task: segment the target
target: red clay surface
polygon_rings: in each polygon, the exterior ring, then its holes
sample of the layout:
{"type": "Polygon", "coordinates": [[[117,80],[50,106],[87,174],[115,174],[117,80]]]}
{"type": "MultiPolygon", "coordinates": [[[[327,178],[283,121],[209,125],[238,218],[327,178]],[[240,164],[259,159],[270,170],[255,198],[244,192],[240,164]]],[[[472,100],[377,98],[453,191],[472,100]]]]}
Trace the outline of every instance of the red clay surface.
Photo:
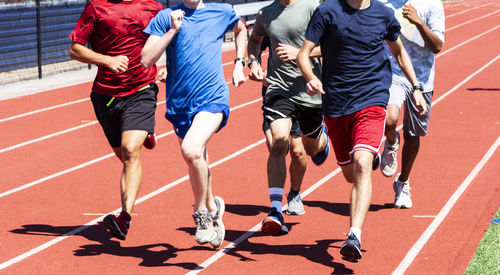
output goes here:
{"type": "MultiPolygon", "coordinates": [[[[122,242],[110,238],[102,225],[94,223],[81,227],[104,214],[119,208],[119,182],[121,166],[115,156],[107,156],[111,152],[98,123],[2,152],[6,148],[72,128],[95,120],[90,100],[0,123],[0,210],[2,214],[0,232],[0,270],[11,274],[40,273],[157,273],[180,274],[195,270],[208,259],[217,255],[202,272],[213,274],[281,274],[285,273],[322,274],[328,273],[389,274],[393,272],[453,194],[500,136],[500,112],[496,103],[500,101],[498,74],[500,70],[498,39],[500,34],[498,15],[496,13],[445,32],[444,54],[437,58],[435,89],[429,135],[422,139],[420,152],[411,176],[414,208],[405,210],[393,209],[392,179],[383,177],[378,171],[374,172],[372,205],[364,226],[362,241],[363,257],[359,263],[351,263],[341,259],[339,252],[349,225],[349,198],[351,186],[340,175],[333,153],[321,168],[309,162],[302,189],[307,214],[300,216],[284,216],[290,231],[289,235],[278,237],[266,236],[258,232],[239,239],[266,216],[269,204],[266,175],[267,152],[261,130],[261,101],[254,102],[231,112],[228,125],[212,139],[208,146],[211,162],[216,162],[250,145],[254,146],[211,168],[215,193],[226,200],[226,236],[223,247],[238,239],[236,247],[218,254],[209,247],[197,245],[194,239],[194,224],[192,218],[192,193],[187,176],[187,169],[180,154],[177,141],[171,126],[164,118],[165,104],[160,102],[156,116],[159,144],[153,151],[143,150],[143,181],[139,198],[168,185],[155,195],[140,200],[134,210],[133,222],[126,241],[122,242]],[[316,189],[308,189],[333,171],[338,171],[316,189]],[[484,35],[446,53],[450,49],[488,30],[484,35]],[[474,74],[492,60],[496,61],[474,74]]],[[[500,153],[497,149],[408,267],[406,274],[462,274],[499,204],[500,153]]],[[[88,97],[91,83],[77,85],[12,99],[0,101],[0,119],[88,97]]],[[[446,27],[450,28],[499,10],[500,3],[481,0],[445,3],[446,27]]],[[[260,84],[249,81],[239,88],[231,87],[231,108],[260,98],[260,84]]],[[[224,52],[223,63],[230,62],[234,56],[234,51],[224,52]]],[[[230,80],[232,69],[231,65],[224,67],[226,78],[230,80]]],[[[164,85],[160,84],[159,102],[164,100],[164,85]]]]}

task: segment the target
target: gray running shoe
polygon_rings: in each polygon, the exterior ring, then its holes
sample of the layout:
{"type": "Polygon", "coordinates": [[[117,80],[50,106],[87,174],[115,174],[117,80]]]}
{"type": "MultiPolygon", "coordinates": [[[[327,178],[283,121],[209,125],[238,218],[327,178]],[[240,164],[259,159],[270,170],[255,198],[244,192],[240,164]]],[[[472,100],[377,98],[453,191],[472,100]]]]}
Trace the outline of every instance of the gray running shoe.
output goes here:
{"type": "Polygon", "coordinates": [[[295,195],[295,196],[289,193],[287,196],[288,206],[286,211],[284,212],[288,215],[301,215],[305,214],[305,210],[304,207],[300,194],[295,195]]]}
{"type": "Polygon", "coordinates": [[[198,210],[193,213],[193,218],[196,224],[196,230],[195,237],[196,241],[200,244],[204,244],[210,242],[215,239],[217,235],[213,225],[213,220],[209,212],[205,210],[198,210]]]}
{"type": "Polygon", "coordinates": [[[400,173],[396,177],[395,181],[393,183],[393,188],[395,193],[394,206],[396,208],[405,208],[407,209],[412,208],[412,203],[410,191],[411,189],[409,183],[409,179],[405,182],[399,181],[399,177],[400,173]]]}
{"type": "Polygon", "coordinates": [[[210,242],[214,249],[218,250],[222,244],[224,240],[225,234],[225,227],[222,220],[222,217],[224,213],[225,209],[225,205],[224,200],[220,197],[215,196],[217,197],[214,197],[215,204],[217,205],[217,211],[215,217],[213,217],[213,226],[216,233],[216,237],[211,241],[210,242]]]}
{"type": "Polygon", "coordinates": [[[396,172],[398,164],[397,157],[397,152],[399,147],[400,141],[400,136],[398,132],[396,130],[396,136],[397,142],[393,145],[389,145],[386,139],[386,142],[385,140],[384,149],[382,155],[380,167],[381,171],[384,176],[389,177],[393,176],[396,172]]]}

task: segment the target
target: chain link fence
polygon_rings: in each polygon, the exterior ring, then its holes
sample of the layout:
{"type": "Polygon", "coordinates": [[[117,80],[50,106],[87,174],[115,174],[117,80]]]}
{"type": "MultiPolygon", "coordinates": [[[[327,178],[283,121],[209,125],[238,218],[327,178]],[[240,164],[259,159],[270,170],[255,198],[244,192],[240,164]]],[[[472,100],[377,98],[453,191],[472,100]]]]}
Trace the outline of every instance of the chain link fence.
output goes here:
{"type": "MultiPolygon", "coordinates": [[[[88,0],[0,0],[0,73],[13,71],[28,68],[38,68],[38,78],[42,78],[44,66],[69,61],[69,49],[71,42],[68,37],[75,27],[76,23],[88,0]]],[[[258,0],[207,0],[203,2],[214,2],[236,4],[251,2],[257,2],[258,0]]],[[[156,0],[166,7],[174,6],[183,2],[182,0],[156,0]]]]}

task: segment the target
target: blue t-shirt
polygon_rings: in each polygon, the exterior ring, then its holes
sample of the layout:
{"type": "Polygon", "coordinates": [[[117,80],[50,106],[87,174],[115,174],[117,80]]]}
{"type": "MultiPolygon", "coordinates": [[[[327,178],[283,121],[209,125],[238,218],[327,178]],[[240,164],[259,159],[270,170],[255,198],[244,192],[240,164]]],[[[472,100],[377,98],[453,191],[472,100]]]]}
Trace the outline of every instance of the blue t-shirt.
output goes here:
{"type": "Polygon", "coordinates": [[[325,116],[336,117],[351,114],[370,106],[380,105],[386,107],[389,97],[389,88],[391,84],[392,74],[390,64],[384,49],[384,40],[393,41],[397,40],[400,32],[400,25],[393,15],[393,11],[386,7],[378,1],[372,0],[368,8],[361,10],[354,9],[347,4],[345,0],[328,0],[317,8],[309,24],[306,34],[306,39],[315,43],[320,43],[323,59],[322,83],[326,94],[323,97],[323,111],[325,116]]]}
{"type": "Polygon", "coordinates": [[[233,28],[240,18],[230,4],[205,3],[205,7],[200,9],[189,9],[182,4],[162,10],[150,22],[144,32],[161,37],[171,28],[171,22],[170,13],[175,10],[180,9],[185,12],[179,32],[172,40],[166,50],[167,58],[166,101],[167,109],[167,115],[188,115],[196,113],[208,104],[219,104],[228,105],[229,91],[223,72],[222,61],[222,40],[225,32],[233,28]]]}

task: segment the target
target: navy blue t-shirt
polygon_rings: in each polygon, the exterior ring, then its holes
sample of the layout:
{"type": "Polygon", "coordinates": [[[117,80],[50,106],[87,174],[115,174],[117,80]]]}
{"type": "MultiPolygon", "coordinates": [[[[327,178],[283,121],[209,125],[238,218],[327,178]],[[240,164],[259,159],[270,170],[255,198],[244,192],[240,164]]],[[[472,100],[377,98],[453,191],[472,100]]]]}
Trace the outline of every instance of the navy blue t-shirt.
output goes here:
{"type": "Polygon", "coordinates": [[[400,26],[392,11],[376,0],[372,0],[368,8],[360,10],[350,7],[345,0],[328,0],[317,8],[310,22],[305,35],[307,40],[316,43],[320,43],[323,59],[323,73],[322,77],[323,87],[326,93],[323,97],[323,111],[325,116],[334,117],[352,114],[367,107],[377,105],[386,107],[389,97],[389,88],[391,84],[392,74],[390,64],[384,49],[385,40],[396,41],[400,33],[400,26]]]}

